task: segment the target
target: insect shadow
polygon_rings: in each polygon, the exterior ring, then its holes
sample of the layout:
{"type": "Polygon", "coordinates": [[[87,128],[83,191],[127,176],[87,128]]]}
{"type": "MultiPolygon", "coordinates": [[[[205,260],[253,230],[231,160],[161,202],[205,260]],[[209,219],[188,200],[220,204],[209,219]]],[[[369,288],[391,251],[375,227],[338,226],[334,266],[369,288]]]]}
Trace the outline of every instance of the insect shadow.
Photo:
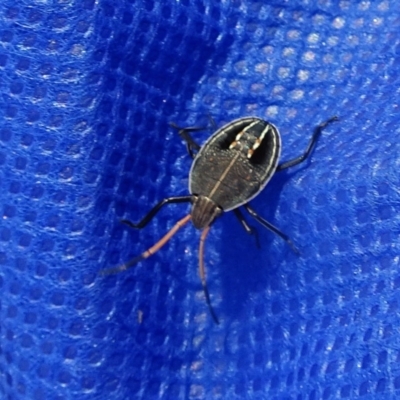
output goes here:
{"type": "MultiPolygon", "coordinates": [[[[271,282],[276,280],[278,275],[280,260],[288,257],[295,263],[301,254],[301,243],[294,242],[295,246],[299,248],[299,254],[295,254],[292,249],[272,233],[256,225],[250,221],[251,225],[256,231],[258,235],[246,235],[232,214],[226,214],[220,223],[221,231],[218,249],[222,266],[217,272],[213,271],[212,276],[218,276],[221,283],[221,300],[220,307],[223,313],[231,319],[242,319],[243,314],[247,313],[249,297],[254,293],[259,293],[271,286],[271,282]],[[277,243],[277,250],[272,249],[277,243]]],[[[262,210],[263,217],[269,221],[274,221],[276,211],[280,201],[281,193],[286,184],[290,184],[292,177],[300,172],[302,167],[290,172],[283,171],[273,176],[269,184],[259,196],[251,202],[256,210],[262,210]]],[[[290,231],[290,226],[297,221],[293,221],[281,229],[285,231],[290,231]]]]}

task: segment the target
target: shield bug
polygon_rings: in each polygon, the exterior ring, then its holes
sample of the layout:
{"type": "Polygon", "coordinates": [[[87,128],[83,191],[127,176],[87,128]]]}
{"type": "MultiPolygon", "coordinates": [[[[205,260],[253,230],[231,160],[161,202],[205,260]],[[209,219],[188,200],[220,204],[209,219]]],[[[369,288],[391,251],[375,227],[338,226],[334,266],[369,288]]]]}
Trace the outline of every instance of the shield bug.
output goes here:
{"type": "Polygon", "coordinates": [[[182,128],[172,124],[186,144],[188,153],[194,159],[189,175],[189,191],[191,195],[165,198],[153,207],[138,224],[127,220],[120,221],[132,228],[140,229],[146,226],[164,205],[175,203],[192,203],[191,212],[181,219],[157,242],[142,254],[119,266],[101,272],[106,275],[124,271],[157,252],[177,231],[191,220],[196,228],[202,230],[199,248],[199,272],[207,304],[214,321],[218,324],[218,319],[212,307],[205,276],[204,257],[204,243],[213,222],[225,212],[232,211],[248,233],[254,233],[253,228],[248,225],[239,207],[243,208],[260,224],[285,240],[296,253],[297,251],[289,237],[259,215],[248,203],[263,190],[275,172],[300,164],[310,155],[323,129],[330,123],[338,119],[333,117],[316,127],[304,153],[293,159],[279,164],[281,141],[278,129],[271,123],[256,117],[245,117],[232,121],[219,129],[200,147],[190,133],[204,129],[196,127],[182,128]]]}

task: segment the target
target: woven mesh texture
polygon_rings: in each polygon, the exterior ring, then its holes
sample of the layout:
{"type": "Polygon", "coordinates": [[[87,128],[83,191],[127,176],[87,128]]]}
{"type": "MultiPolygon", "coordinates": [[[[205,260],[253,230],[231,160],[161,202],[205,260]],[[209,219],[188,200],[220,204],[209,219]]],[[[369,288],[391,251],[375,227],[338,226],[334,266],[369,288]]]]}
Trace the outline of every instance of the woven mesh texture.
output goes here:
{"type": "MultiPolygon", "coordinates": [[[[0,164],[1,196],[0,255],[0,399],[90,399],[395,399],[400,397],[400,375],[399,160],[400,10],[398,1],[270,0],[191,1],[115,0],[2,0],[0,7],[0,164]],[[241,116],[253,115],[269,120],[281,130],[284,161],[304,151],[315,125],[337,114],[341,120],[326,127],[310,160],[299,166],[276,174],[252,205],[260,214],[288,234],[301,252],[297,257],[281,239],[259,226],[260,249],[230,212],[223,216],[212,227],[206,246],[207,275],[212,301],[222,323],[214,324],[206,306],[197,271],[199,234],[189,223],[160,252],[125,273],[103,277],[98,272],[138,255],[156,241],[190,210],[184,203],[165,207],[144,230],[131,230],[118,223],[122,217],[138,221],[155,203],[166,197],[188,194],[188,172],[192,163],[179,136],[168,124],[171,120],[182,126],[207,126],[209,113],[219,126],[241,116]]],[[[202,143],[213,131],[195,132],[196,139],[202,143]]],[[[258,224],[245,216],[252,227],[258,224]]]]}

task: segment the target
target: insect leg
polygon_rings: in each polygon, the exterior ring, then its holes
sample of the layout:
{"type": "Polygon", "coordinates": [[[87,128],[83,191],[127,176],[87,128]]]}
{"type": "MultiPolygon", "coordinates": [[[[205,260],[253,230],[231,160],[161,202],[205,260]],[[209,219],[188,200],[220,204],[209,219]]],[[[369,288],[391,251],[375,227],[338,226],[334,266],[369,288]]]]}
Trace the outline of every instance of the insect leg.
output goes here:
{"type": "Polygon", "coordinates": [[[243,207],[247,210],[252,217],[263,226],[282,238],[291,248],[296,254],[300,254],[298,250],[288,236],[282,232],[277,228],[269,222],[264,219],[257,214],[256,211],[247,204],[246,203],[243,207]]]}
{"type": "Polygon", "coordinates": [[[146,214],[142,220],[137,223],[134,223],[123,218],[120,222],[132,228],[140,229],[147,225],[158,212],[164,205],[173,203],[177,203],[192,202],[192,196],[180,196],[178,197],[172,197],[164,199],[155,206],[146,214]]]}
{"type": "Polygon", "coordinates": [[[194,140],[190,134],[190,132],[201,131],[207,129],[204,127],[192,127],[184,128],[180,127],[174,123],[172,122],[171,121],[170,126],[178,130],[178,134],[179,134],[186,144],[186,147],[189,154],[192,159],[196,156],[195,155],[194,151],[197,152],[200,150],[201,146],[194,140]]]}
{"type": "Polygon", "coordinates": [[[199,272],[206,300],[208,306],[213,319],[216,324],[219,324],[219,321],[213,308],[211,304],[210,296],[209,293],[206,281],[205,273],[204,260],[204,246],[205,240],[210,229],[210,226],[207,226],[202,232],[200,239],[199,252],[199,272]]]}
{"type": "Polygon", "coordinates": [[[260,248],[260,245],[258,232],[255,228],[248,225],[247,221],[245,220],[243,215],[239,209],[234,209],[233,211],[235,215],[241,224],[248,234],[254,235],[256,240],[257,247],[260,248]]]}
{"type": "Polygon", "coordinates": [[[306,150],[303,154],[291,160],[282,163],[278,165],[276,171],[279,171],[299,164],[305,160],[311,153],[323,129],[329,124],[333,122],[338,120],[338,116],[335,116],[320,124],[315,128],[306,150]]]}
{"type": "Polygon", "coordinates": [[[101,275],[108,275],[113,274],[124,271],[132,267],[139,262],[149,257],[155,253],[171,239],[177,232],[181,228],[192,219],[190,214],[189,214],[183,218],[176,223],[162,238],[151,247],[147,250],[138,256],[132,259],[125,263],[114,268],[107,269],[100,271],[101,275]]]}

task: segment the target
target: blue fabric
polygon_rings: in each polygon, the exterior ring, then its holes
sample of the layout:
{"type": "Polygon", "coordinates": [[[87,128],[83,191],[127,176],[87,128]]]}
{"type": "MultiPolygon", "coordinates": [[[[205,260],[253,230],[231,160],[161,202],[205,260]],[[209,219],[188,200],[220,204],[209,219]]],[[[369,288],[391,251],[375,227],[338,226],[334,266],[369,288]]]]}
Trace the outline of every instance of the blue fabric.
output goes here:
{"type": "MultiPolygon", "coordinates": [[[[399,162],[399,88],[400,10],[396,1],[214,1],[46,1],[2,0],[0,7],[1,126],[0,131],[1,194],[0,257],[1,318],[0,323],[0,399],[342,399],[396,399],[400,392],[399,162]],[[129,271],[115,276],[100,276],[99,272],[136,256],[157,241],[190,208],[185,204],[167,206],[143,231],[129,230],[118,222],[123,217],[137,222],[156,202],[166,197],[186,194],[191,161],[180,138],[168,124],[171,120],[182,126],[207,126],[209,113],[219,125],[249,114],[269,120],[281,130],[284,161],[304,151],[315,125],[337,114],[341,119],[325,129],[309,162],[275,175],[263,193],[251,203],[260,214],[288,234],[301,252],[297,257],[283,241],[259,226],[261,249],[229,212],[212,227],[206,246],[207,277],[212,300],[221,324],[215,326],[206,306],[197,271],[199,232],[187,225],[161,251],[129,271]]],[[[203,142],[213,130],[195,133],[196,139],[203,142]]]]}

